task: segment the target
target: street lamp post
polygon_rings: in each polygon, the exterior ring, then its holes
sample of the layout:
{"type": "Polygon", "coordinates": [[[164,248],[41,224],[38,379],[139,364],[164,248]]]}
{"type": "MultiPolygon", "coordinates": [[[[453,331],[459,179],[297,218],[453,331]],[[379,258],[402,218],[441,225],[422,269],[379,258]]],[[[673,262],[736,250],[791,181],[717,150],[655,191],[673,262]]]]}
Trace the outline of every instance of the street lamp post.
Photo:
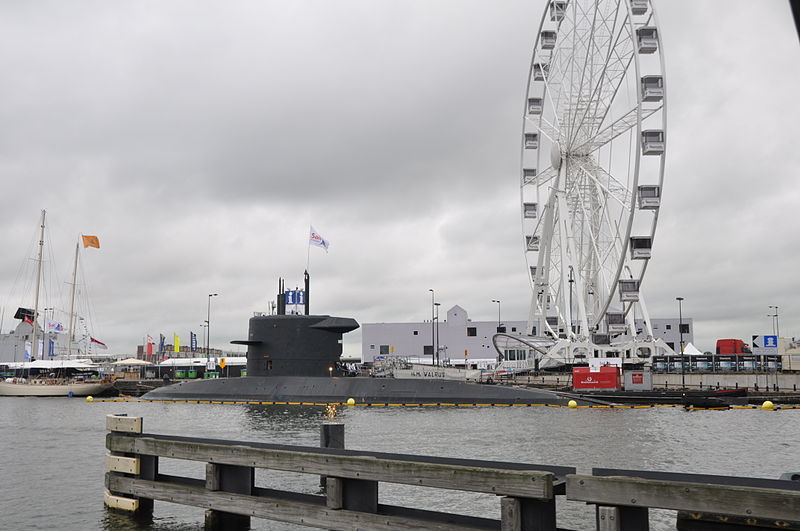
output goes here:
{"type": "Polygon", "coordinates": [[[679,303],[679,330],[680,342],[681,364],[682,389],[685,389],[685,370],[684,349],[683,334],[682,311],[682,301],[685,299],[682,297],[676,297],[676,299],[679,303]]]}
{"type": "Polygon", "coordinates": [[[435,309],[436,336],[435,343],[435,365],[439,367],[439,319],[438,312],[440,304],[439,302],[434,303],[435,309]]]}
{"type": "Polygon", "coordinates": [[[498,305],[498,328],[497,332],[499,333],[500,332],[501,322],[501,316],[500,305],[501,301],[499,300],[494,300],[494,299],[490,302],[497,303],[498,305]]]}
{"type": "Polygon", "coordinates": [[[774,306],[770,305],[769,308],[774,311],[774,314],[768,315],[773,318],[773,332],[776,336],[780,337],[779,328],[779,321],[778,306],[774,306]]]}
{"type": "Polygon", "coordinates": [[[434,289],[428,289],[431,293],[431,333],[432,351],[432,365],[436,364],[435,363],[435,293],[434,289]]]}
{"type": "Polygon", "coordinates": [[[206,325],[206,348],[207,360],[210,359],[210,314],[211,298],[218,295],[217,293],[213,293],[208,295],[208,307],[206,325]]]}
{"type": "Polygon", "coordinates": [[[204,348],[205,348],[207,341],[207,329],[208,323],[209,322],[205,321],[200,325],[203,330],[203,340],[202,344],[204,348]]]}

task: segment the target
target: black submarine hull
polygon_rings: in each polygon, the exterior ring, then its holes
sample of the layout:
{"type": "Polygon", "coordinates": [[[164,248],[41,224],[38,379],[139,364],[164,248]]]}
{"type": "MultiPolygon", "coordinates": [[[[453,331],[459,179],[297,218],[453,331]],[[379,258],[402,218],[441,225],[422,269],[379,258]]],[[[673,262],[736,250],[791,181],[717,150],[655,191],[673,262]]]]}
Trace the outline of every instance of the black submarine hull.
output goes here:
{"type": "Polygon", "coordinates": [[[188,381],[150,391],[143,398],[154,400],[214,400],[235,401],[345,403],[351,398],[358,403],[394,403],[413,404],[436,403],[469,404],[539,404],[566,405],[572,398],[581,404],[600,403],[591,399],[544,390],[471,383],[457,380],[380,378],[344,376],[339,360],[342,352],[342,335],[359,327],[356,320],[326,315],[258,315],[250,319],[248,339],[232,342],[247,347],[247,377],[188,381]]]}
{"type": "Polygon", "coordinates": [[[497,385],[486,385],[450,380],[373,378],[369,377],[307,377],[299,376],[251,377],[231,378],[187,381],[150,391],[142,398],[152,400],[220,400],[245,401],[343,403],[352,398],[357,403],[440,404],[532,404],[567,405],[570,400],[575,400],[578,404],[603,403],[598,401],[564,393],[538,389],[531,389],[497,385]]]}

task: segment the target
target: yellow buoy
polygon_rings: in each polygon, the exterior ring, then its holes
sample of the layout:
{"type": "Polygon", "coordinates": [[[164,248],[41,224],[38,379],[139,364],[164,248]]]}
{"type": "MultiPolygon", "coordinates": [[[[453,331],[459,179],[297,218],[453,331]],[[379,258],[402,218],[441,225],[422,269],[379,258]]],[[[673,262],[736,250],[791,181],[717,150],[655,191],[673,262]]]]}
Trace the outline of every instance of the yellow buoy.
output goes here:
{"type": "Polygon", "coordinates": [[[576,401],[574,400],[570,400],[567,405],[570,409],[574,409],[578,407],[578,405],[576,401]]]}
{"type": "Polygon", "coordinates": [[[90,404],[94,400],[92,396],[87,396],[86,398],[86,402],[90,402],[90,404]]]}
{"type": "Polygon", "coordinates": [[[768,400],[766,402],[765,400],[761,406],[762,409],[771,411],[776,409],[774,403],[768,400]]]}
{"type": "Polygon", "coordinates": [[[356,402],[355,401],[353,398],[348,398],[347,402],[346,402],[348,406],[352,406],[355,405],[356,402]]]}

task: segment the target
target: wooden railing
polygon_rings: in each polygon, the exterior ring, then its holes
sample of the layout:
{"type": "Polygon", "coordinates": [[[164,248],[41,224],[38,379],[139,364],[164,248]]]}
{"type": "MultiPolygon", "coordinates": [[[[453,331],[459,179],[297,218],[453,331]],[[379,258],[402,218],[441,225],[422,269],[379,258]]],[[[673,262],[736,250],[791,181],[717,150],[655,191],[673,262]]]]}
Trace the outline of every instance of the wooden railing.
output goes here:
{"type": "MultiPolygon", "coordinates": [[[[112,508],[142,513],[153,512],[153,499],[206,508],[206,528],[248,528],[252,517],[327,529],[420,529],[459,530],[463,529],[556,530],[556,496],[597,505],[598,530],[648,530],[648,508],[664,508],[682,511],[684,527],[701,521],[706,527],[721,519],[739,518],[744,525],[794,529],[800,519],[800,482],[600,469],[593,470],[593,475],[577,475],[572,467],[432,457],[322,448],[158,435],[143,433],[141,417],[107,416],[107,467],[105,504],[112,508]],[[378,483],[392,483],[480,493],[502,497],[498,519],[469,516],[379,504],[378,483]],[[255,487],[255,468],[324,476],[325,496],[255,487]],[[206,462],[205,480],[159,474],[159,457],[206,462]]],[[[322,440],[343,443],[343,427],[340,435],[323,434],[322,440]]]]}

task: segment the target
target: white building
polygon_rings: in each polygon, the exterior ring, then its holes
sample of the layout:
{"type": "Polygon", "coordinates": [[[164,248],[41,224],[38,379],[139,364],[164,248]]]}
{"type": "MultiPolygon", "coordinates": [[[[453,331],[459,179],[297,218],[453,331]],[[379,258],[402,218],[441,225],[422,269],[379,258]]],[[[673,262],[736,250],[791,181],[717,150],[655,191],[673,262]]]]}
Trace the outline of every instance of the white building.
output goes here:
{"type": "MultiPolygon", "coordinates": [[[[461,365],[466,357],[469,363],[478,363],[478,360],[497,359],[497,353],[491,340],[495,333],[502,332],[514,336],[526,336],[527,321],[474,321],[469,318],[466,310],[456,304],[447,313],[446,318],[437,323],[429,321],[406,323],[362,323],[362,361],[369,362],[380,356],[393,356],[431,360],[434,350],[433,345],[437,343],[432,337],[438,333],[439,356],[441,361],[448,360],[461,365]]],[[[679,354],[680,342],[679,319],[651,319],[654,338],[663,340],[679,354]]],[[[685,345],[693,341],[693,323],[691,318],[683,317],[683,340],[685,345]]],[[[643,321],[636,319],[638,339],[645,339],[643,321]]],[[[619,336],[616,340],[623,340],[628,336],[619,336]]]]}

